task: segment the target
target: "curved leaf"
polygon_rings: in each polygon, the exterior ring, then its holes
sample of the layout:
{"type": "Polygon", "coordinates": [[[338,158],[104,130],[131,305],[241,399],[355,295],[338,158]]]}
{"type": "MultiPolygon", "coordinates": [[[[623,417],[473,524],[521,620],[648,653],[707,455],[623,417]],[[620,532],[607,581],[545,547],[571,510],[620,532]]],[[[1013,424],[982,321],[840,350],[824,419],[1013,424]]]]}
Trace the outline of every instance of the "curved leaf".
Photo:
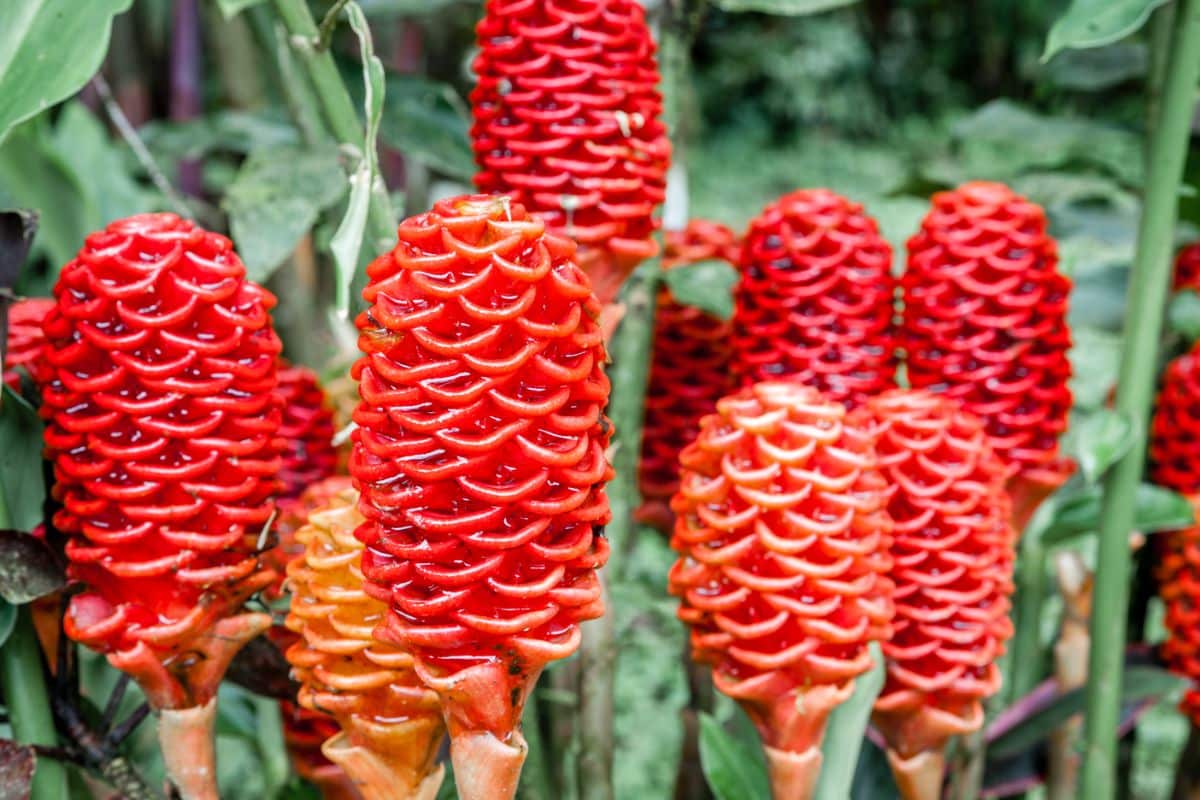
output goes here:
{"type": "Polygon", "coordinates": [[[1042,60],[1046,61],[1060,51],[1068,48],[1081,49],[1100,47],[1117,41],[1137,31],[1147,21],[1154,9],[1165,4],[1168,0],[1073,0],[1072,4],[1051,28],[1042,60]]]}
{"type": "Polygon", "coordinates": [[[0,22],[0,142],[14,126],[75,93],[97,71],[107,50],[113,17],[129,8],[132,0],[22,0],[5,3],[6,9],[0,22]]]}
{"type": "Polygon", "coordinates": [[[0,489],[3,493],[9,517],[7,528],[30,532],[44,520],[43,505],[45,494],[42,454],[42,422],[30,404],[6,384],[2,389],[2,400],[0,404],[0,489]]]}
{"type": "Polygon", "coordinates": [[[1094,483],[1120,458],[1136,443],[1135,428],[1127,415],[1108,408],[1104,408],[1088,413],[1076,413],[1063,441],[1064,450],[1076,460],[1087,483],[1094,483]]]}
{"type": "Polygon", "coordinates": [[[874,666],[870,671],[856,679],[854,691],[849,700],[839,706],[830,714],[822,747],[823,758],[814,800],[841,800],[850,796],[859,760],[859,753],[864,741],[873,705],[883,685],[887,673],[879,643],[871,642],[870,651],[874,666]]]}
{"type": "Polygon", "coordinates": [[[715,5],[722,10],[729,12],[745,12],[750,11],[787,16],[800,16],[818,13],[854,4],[858,0],[714,0],[715,5]]]}
{"type": "Polygon", "coordinates": [[[760,757],[756,758],[747,746],[724,730],[714,717],[706,713],[700,713],[700,758],[705,777],[717,800],[767,800],[770,796],[768,779],[760,757]]]}
{"type": "Polygon", "coordinates": [[[732,318],[734,307],[732,290],[739,277],[737,271],[725,261],[710,260],[673,268],[662,272],[662,279],[677,302],[683,305],[694,307],[725,320],[732,318]]]}

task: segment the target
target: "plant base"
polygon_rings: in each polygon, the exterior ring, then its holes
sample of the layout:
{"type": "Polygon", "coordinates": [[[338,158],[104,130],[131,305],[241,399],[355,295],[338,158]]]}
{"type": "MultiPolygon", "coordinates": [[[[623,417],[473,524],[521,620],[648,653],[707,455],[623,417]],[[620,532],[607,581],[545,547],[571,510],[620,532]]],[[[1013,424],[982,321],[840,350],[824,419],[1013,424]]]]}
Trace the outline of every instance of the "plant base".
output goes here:
{"type": "Polygon", "coordinates": [[[217,702],[215,697],[203,705],[180,709],[164,709],[158,712],[158,736],[168,779],[174,786],[183,800],[219,800],[215,763],[214,736],[217,702]]]}

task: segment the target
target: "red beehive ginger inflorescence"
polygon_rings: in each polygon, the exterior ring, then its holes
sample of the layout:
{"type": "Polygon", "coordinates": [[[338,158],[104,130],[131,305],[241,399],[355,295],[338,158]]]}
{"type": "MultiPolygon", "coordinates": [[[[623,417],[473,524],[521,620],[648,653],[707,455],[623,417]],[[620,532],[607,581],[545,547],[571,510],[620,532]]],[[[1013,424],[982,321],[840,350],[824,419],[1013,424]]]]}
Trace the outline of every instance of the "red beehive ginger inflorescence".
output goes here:
{"type": "Polygon", "coordinates": [[[556,233],[574,238],[581,246],[580,258],[602,303],[612,300],[622,281],[640,261],[656,253],[654,208],[664,200],[670,148],[664,123],[654,42],[646,23],[643,6],[634,0],[573,0],[564,3],[539,0],[488,0],[476,33],[480,51],[473,64],[479,81],[471,96],[474,120],[471,135],[479,169],[475,182],[481,192],[509,194],[556,233]]]}
{"type": "Polygon", "coordinates": [[[944,748],[950,738],[978,730],[983,721],[983,703],[999,689],[1000,673],[996,662],[1013,630],[1010,618],[1015,535],[1010,522],[1011,502],[1005,490],[1007,468],[992,449],[983,422],[949,398],[918,390],[894,390],[871,400],[864,409],[873,422],[879,464],[892,491],[887,507],[895,525],[892,549],[895,602],[894,636],[882,645],[887,664],[886,682],[875,706],[874,721],[888,743],[888,757],[905,800],[936,800],[941,794],[944,748]]]}
{"type": "Polygon", "coordinates": [[[895,282],[891,275],[892,252],[873,219],[863,212],[862,206],[825,189],[795,191],[770,204],[750,225],[743,243],[733,325],[734,367],[743,386],[765,380],[794,379],[817,388],[833,399],[853,407],[895,385],[895,282]]]}
{"type": "Polygon", "coordinates": [[[889,578],[892,522],[886,512],[887,486],[877,467],[869,425],[859,426],[842,405],[823,398],[816,390],[793,382],[763,382],[720,400],[716,413],[704,418],[698,438],[681,453],[681,486],[671,505],[677,517],[671,546],[682,555],[670,572],[670,593],[681,597],[680,618],[690,625],[694,659],[712,665],[715,687],[741,703],[762,734],[776,800],[809,797],[820,765],[820,744],[829,711],[850,696],[854,678],[870,668],[869,643],[890,636],[893,586],[889,578]]]}
{"type": "Polygon", "coordinates": [[[134,676],[160,715],[159,727],[169,770],[186,797],[214,797],[210,736],[217,684],[236,649],[270,625],[268,614],[238,613],[244,599],[273,581],[270,569],[260,567],[258,541],[272,511],[280,460],[280,408],[275,367],[280,348],[269,314],[275,297],[245,279],[245,271],[229,240],[170,214],[150,214],[119,221],[90,236],[76,258],[64,267],[54,291],[57,303],[43,322],[47,343],[37,381],[42,388],[46,448],[55,472],[54,497],[63,505],[53,521],[68,537],[69,577],[84,589],[72,597],[64,623],[68,636],[106,654],[112,665],[134,676]]]}
{"type": "Polygon", "coordinates": [[[364,519],[356,509],[359,494],[340,477],[323,483],[326,502],[309,514],[307,523],[295,534],[302,551],[286,568],[293,600],[286,623],[295,640],[286,653],[301,687],[299,700],[314,719],[337,720],[331,735],[322,742],[321,751],[346,771],[363,800],[434,800],[442,780],[442,769],[435,761],[445,731],[436,694],[422,684],[413,669],[413,658],[401,648],[374,640],[373,629],[386,617],[387,605],[364,592],[361,562],[363,547],[353,533],[364,519]]]}
{"type": "Polygon", "coordinates": [[[1174,268],[1173,281],[1173,287],[1176,291],[1185,290],[1200,291],[1200,242],[1194,242],[1180,249],[1177,255],[1174,268]]]}
{"type": "Polygon", "coordinates": [[[30,298],[12,303],[8,309],[7,340],[4,358],[3,382],[15,391],[19,391],[21,382],[17,368],[23,368],[32,377],[37,372],[45,341],[42,322],[56,302],[50,298],[30,298]]]}
{"type": "Polygon", "coordinates": [[[333,409],[314,373],[306,368],[281,361],[279,368],[279,391],[283,399],[283,414],[280,435],[286,443],[279,477],[283,484],[281,500],[297,498],[309,487],[333,475],[338,466],[338,455],[333,443],[335,431],[333,409]]]}
{"type": "MultiPolygon", "coordinates": [[[[1165,533],[1155,538],[1160,548],[1157,575],[1165,608],[1165,625],[1168,635],[1161,652],[1170,669],[1195,681],[1200,680],[1200,410],[1195,402],[1200,393],[1200,345],[1194,345],[1190,352],[1173,360],[1166,370],[1151,427],[1150,452],[1153,479],[1158,483],[1186,495],[1198,511],[1197,524],[1187,529],[1165,533]]],[[[1191,688],[1184,696],[1182,707],[1195,724],[1200,724],[1200,691],[1191,688]]]]}
{"type": "MultiPolygon", "coordinates": [[[[678,453],[695,438],[702,417],[715,410],[716,402],[735,387],[731,371],[730,323],[697,308],[677,303],[666,286],[659,290],[639,474],[640,489],[644,503],[638,517],[668,532],[672,518],[667,504],[678,488],[678,453]]],[[[668,231],[663,262],[664,270],[716,259],[736,264],[739,248],[733,232],[718,223],[694,220],[682,231],[668,231]]]]}
{"type": "Polygon", "coordinates": [[[974,182],[936,195],[919,232],[908,243],[908,266],[902,281],[904,302],[903,341],[907,356],[907,374],[912,387],[942,392],[961,401],[966,409],[984,420],[995,450],[1016,477],[1012,487],[1017,522],[1025,521],[1042,497],[1066,479],[1073,467],[1060,456],[1058,443],[1072,403],[1068,354],[1071,342],[1066,317],[1071,281],[1059,271],[1056,241],[1048,234],[1045,211],[1000,183],[974,182]]]}
{"type": "Polygon", "coordinates": [[[598,532],[610,517],[603,486],[612,474],[605,457],[610,427],[602,412],[609,395],[597,300],[574,260],[576,243],[545,231],[545,224],[507,197],[467,196],[440,201],[432,212],[407,219],[399,228],[399,246],[370,265],[364,297],[369,307],[357,320],[363,357],[353,368],[362,393],[350,465],[367,522],[359,529],[368,594],[390,603],[391,611],[375,634],[412,652],[419,677],[439,694],[446,715],[460,796],[466,800],[511,798],[526,748],[518,728],[525,697],[546,662],[570,655],[579,644],[579,623],[604,612],[596,569],[607,560],[607,542],[598,532]]]}

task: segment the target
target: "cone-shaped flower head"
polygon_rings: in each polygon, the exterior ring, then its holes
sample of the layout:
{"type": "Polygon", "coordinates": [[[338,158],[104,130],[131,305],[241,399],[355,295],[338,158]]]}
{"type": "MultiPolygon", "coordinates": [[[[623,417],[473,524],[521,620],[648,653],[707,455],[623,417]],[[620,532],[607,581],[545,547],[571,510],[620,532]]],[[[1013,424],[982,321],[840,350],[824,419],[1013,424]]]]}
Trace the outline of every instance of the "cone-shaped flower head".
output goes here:
{"type": "Polygon", "coordinates": [[[1177,255],[1175,263],[1173,279],[1173,287],[1176,291],[1184,290],[1200,291],[1200,242],[1194,242],[1180,249],[1177,255]]]}
{"type": "Polygon", "coordinates": [[[692,627],[693,657],[712,666],[715,686],[741,703],[762,734],[777,799],[807,798],[819,767],[819,747],[828,713],[850,695],[854,678],[869,668],[868,642],[888,638],[892,613],[890,570],[891,521],[884,508],[887,495],[867,426],[859,427],[842,405],[823,398],[816,390],[793,382],[765,382],[720,400],[715,414],[705,417],[697,440],[681,452],[681,486],[671,505],[677,517],[671,546],[682,555],[670,572],[670,591],[681,598],[680,617],[692,627]]]}
{"type": "Polygon", "coordinates": [[[370,594],[390,603],[391,612],[376,634],[413,652],[418,673],[441,697],[449,725],[460,797],[494,800],[511,796],[525,750],[517,727],[526,694],[546,662],[572,654],[579,642],[578,623],[603,613],[597,570],[607,558],[607,542],[597,531],[610,517],[603,486],[612,474],[605,457],[610,427],[602,412],[609,395],[598,316],[600,307],[574,260],[575,242],[546,232],[544,223],[507,198],[475,196],[449,199],[400,225],[398,246],[372,263],[364,296],[370,308],[357,318],[364,357],[354,366],[361,396],[350,466],[367,520],[357,533],[367,547],[362,563],[370,594]]]}
{"type": "MultiPolygon", "coordinates": [[[[671,517],[667,504],[678,488],[678,454],[695,438],[701,418],[715,410],[716,402],[734,388],[735,381],[730,372],[730,323],[699,309],[677,303],[665,285],[659,292],[656,313],[654,346],[647,397],[639,479],[644,504],[638,515],[665,531],[670,529],[671,517]]],[[[663,265],[666,270],[717,259],[737,263],[737,244],[734,234],[723,225],[694,219],[684,230],[667,232],[663,265]]]]}
{"type": "Polygon", "coordinates": [[[655,253],[653,208],[663,201],[670,148],[665,125],[659,119],[662,107],[654,45],[642,5],[635,0],[575,0],[565,3],[537,0],[488,0],[476,33],[480,50],[473,66],[479,81],[471,96],[474,118],[471,134],[479,170],[475,183],[482,192],[510,194],[556,233],[574,238],[590,255],[596,294],[610,301],[621,281],[639,261],[655,253]]]}
{"type": "Polygon", "coordinates": [[[308,487],[332,476],[337,467],[338,456],[332,441],[335,433],[332,407],[313,372],[306,368],[282,361],[279,370],[279,391],[283,398],[283,415],[280,434],[285,443],[282,465],[279,476],[283,484],[281,499],[298,498],[308,487]]]}
{"type": "Polygon", "coordinates": [[[817,388],[836,401],[856,406],[868,397],[894,386],[895,361],[894,310],[895,282],[891,275],[892,252],[873,219],[865,214],[861,206],[826,189],[793,191],[768,206],[750,225],[743,244],[734,318],[734,366],[744,386],[763,380],[795,379],[817,388]]]}
{"type": "Polygon", "coordinates": [[[907,375],[912,386],[947,393],[984,421],[996,452],[1015,474],[1054,470],[1060,462],[1058,440],[1065,428],[1073,397],[1068,387],[1070,334],[1065,317],[1071,283],[1058,269],[1057,245],[1048,233],[1044,210],[1000,184],[977,182],[937,194],[919,232],[908,243],[908,266],[902,281],[904,301],[903,343],[907,353],[907,375]]]}
{"type": "Polygon", "coordinates": [[[116,667],[133,673],[157,708],[184,708],[209,702],[226,664],[241,643],[264,629],[270,618],[260,613],[231,617],[247,596],[271,581],[271,572],[259,568],[258,541],[271,513],[280,453],[276,361],[281,346],[268,317],[275,297],[245,279],[245,270],[229,241],[168,213],[123,219],[88,237],[78,256],[64,267],[54,291],[58,302],[44,321],[46,372],[41,379],[47,453],[53,461],[56,499],[63,504],[54,521],[68,536],[69,577],[85,586],[72,600],[64,622],[68,636],[104,653],[116,667]]]}
{"type": "Polygon", "coordinates": [[[396,646],[374,640],[373,631],[387,614],[387,604],[365,594],[361,569],[363,546],[353,534],[364,519],[356,508],[359,494],[339,477],[326,482],[330,489],[342,488],[324,506],[313,510],[295,537],[304,550],[286,569],[293,602],[285,624],[298,638],[286,653],[301,687],[299,702],[312,713],[327,714],[336,719],[341,731],[323,743],[323,753],[344,768],[365,800],[389,800],[396,797],[433,800],[441,781],[441,770],[434,762],[445,731],[436,694],[423,685],[415,673],[411,656],[396,646]]]}
{"type": "Polygon", "coordinates": [[[45,340],[43,321],[50,309],[54,307],[55,301],[49,298],[31,298],[12,303],[8,309],[7,340],[4,358],[3,380],[13,390],[20,390],[20,376],[16,368],[24,368],[32,379],[39,365],[45,340]]]}
{"type": "Polygon", "coordinates": [[[943,747],[951,736],[977,731],[983,720],[983,703],[999,688],[1000,674],[996,662],[1013,630],[1009,617],[1015,535],[1010,523],[1011,502],[1005,491],[1007,468],[992,449],[982,421],[951,399],[919,390],[894,390],[870,401],[864,409],[874,422],[879,463],[892,490],[887,508],[895,524],[892,549],[895,596],[894,636],[882,645],[887,662],[887,679],[875,707],[874,721],[884,735],[901,794],[910,800],[936,799],[941,795],[943,747]]]}
{"type": "MultiPolygon", "coordinates": [[[[1190,352],[1173,360],[1167,368],[1152,423],[1150,445],[1153,478],[1158,483],[1188,496],[1200,511],[1200,410],[1195,399],[1200,395],[1200,347],[1198,343],[1190,352]]],[[[1160,548],[1157,575],[1165,608],[1165,625],[1168,635],[1161,652],[1170,669],[1195,681],[1200,680],[1200,517],[1198,513],[1197,526],[1156,536],[1160,548]]],[[[1191,689],[1185,695],[1182,708],[1196,724],[1200,724],[1200,690],[1191,689]]]]}

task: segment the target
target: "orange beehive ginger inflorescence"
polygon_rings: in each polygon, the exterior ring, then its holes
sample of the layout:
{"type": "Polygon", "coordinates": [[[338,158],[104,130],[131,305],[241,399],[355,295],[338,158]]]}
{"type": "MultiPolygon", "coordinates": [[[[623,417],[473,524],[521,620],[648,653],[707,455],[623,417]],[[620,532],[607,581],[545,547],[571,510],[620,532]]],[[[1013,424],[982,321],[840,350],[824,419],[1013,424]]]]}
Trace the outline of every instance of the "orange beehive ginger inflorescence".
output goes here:
{"type": "Polygon", "coordinates": [[[888,638],[893,614],[890,547],[892,522],[886,511],[887,486],[877,464],[869,425],[860,426],[842,405],[823,398],[816,390],[793,382],[764,382],[720,400],[716,413],[704,418],[698,438],[681,453],[681,486],[671,505],[676,517],[672,546],[681,556],[670,572],[670,593],[681,597],[680,618],[690,625],[694,659],[712,665],[715,687],[741,702],[762,735],[776,800],[809,797],[820,765],[820,744],[828,713],[851,694],[854,678],[870,668],[869,642],[888,638]]]}
{"type": "Polygon", "coordinates": [[[56,526],[68,535],[69,578],[83,587],[71,600],[64,622],[67,635],[106,655],[114,666],[133,675],[161,715],[159,727],[169,770],[186,797],[213,797],[213,775],[204,773],[217,685],[236,649],[270,625],[267,614],[238,613],[245,598],[272,582],[272,571],[260,566],[258,541],[272,513],[280,460],[280,405],[275,365],[281,347],[268,315],[275,297],[246,279],[244,268],[229,240],[167,213],[123,219],[88,237],[78,256],[64,267],[54,290],[57,303],[43,322],[47,342],[37,381],[42,388],[46,451],[55,472],[56,526]]]}
{"type": "Polygon", "coordinates": [[[368,593],[390,604],[390,612],[375,634],[412,652],[420,678],[438,692],[446,715],[460,796],[468,800],[512,797],[526,749],[518,725],[527,694],[546,662],[570,655],[579,646],[579,623],[604,612],[597,570],[607,559],[607,542],[599,533],[610,514],[603,486],[612,473],[605,456],[611,429],[602,412],[609,395],[597,301],[574,259],[576,243],[545,231],[545,223],[508,198],[470,196],[448,199],[400,225],[398,246],[371,264],[364,297],[369,307],[357,320],[363,357],[354,367],[361,394],[351,465],[366,522],[359,528],[368,593]]]}
{"type": "Polygon", "coordinates": [[[476,33],[480,51],[473,64],[479,81],[471,96],[474,120],[471,135],[479,169],[475,182],[481,192],[509,194],[556,233],[576,239],[597,295],[607,303],[638,262],[656,253],[654,207],[663,201],[671,147],[661,118],[662,104],[654,45],[642,5],[635,0],[573,0],[567,4],[537,0],[488,0],[476,33]]]}
{"type": "Polygon", "coordinates": [[[340,477],[326,481],[327,503],[310,511],[307,524],[295,534],[302,551],[287,567],[292,602],[286,625],[296,638],[286,653],[301,687],[299,701],[310,714],[336,719],[339,729],[321,745],[324,754],[343,768],[364,800],[434,800],[442,780],[442,768],[436,764],[437,752],[445,733],[436,693],[422,685],[414,670],[412,657],[400,648],[374,639],[373,630],[387,615],[387,605],[364,592],[361,565],[363,546],[353,534],[364,519],[356,508],[359,494],[340,477]]]}
{"type": "Polygon", "coordinates": [[[909,240],[907,270],[902,279],[904,306],[902,342],[907,354],[907,374],[912,387],[947,393],[984,421],[995,450],[1015,476],[1011,488],[1018,522],[1026,520],[1042,497],[1068,477],[1073,467],[1059,454],[1059,435],[1065,430],[1071,405],[1069,348],[1072,341],[1066,318],[1071,281],[1058,270],[1057,244],[1048,233],[1045,211],[1000,183],[974,182],[936,195],[919,232],[909,240]]]}
{"type": "Polygon", "coordinates": [[[941,794],[944,748],[951,737],[977,731],[983,722],[983,703],[999,689],[1000,673],[996,662],[1013,630],[1009,616],[1013,577],[1015,535],[1010,522],[1011,502],[1005,490],[1007,469],[991,447],[983,422],[962,408],[957,401],[920,390],[894,390],[871,400],[864,409],[873,421],[879,464],[892,491],[887,507],[895,525],[892,549],[895,596],[894,636],[882,645],[887,664],[887,679],[875,706],[874,722],[883,734],[901,795],[908,800],[936,800],[941,794]]]}
{"type": "MultiPolygon", "coordinates": [[[[638,516],[665,531],[671,527],[670,498],[678,490],[678,453],[695,438],[701,418],[715,409],[717,401],[735,387],[731,371],[730,323],[698,308],[677,303],[665,285],[659,292],[656,313],[653,352],[646,403],[644,431],[638,481],[644,504],[638,516]]],[[[717,259],[737,264],[738,246],[734,233],[719,223],[694,220],[684,230],[667,232],[663,266],[665,270],[717,259]]]]}
{"type": "MultiPolygon", "coordinates": [[[[1194,345],[1190,352],[1173,360],[1166,370],[1151,427],[1150,452],[1153,479],[1158,483],[1188,496],[1198,513],[1197,524],[1187,529],[1165,533],[1155,537],[1159,552],[1157,576],[1165,609],[1165,625],[1168,635],[1161,652],[1170,669],[1194,681],[1200,680],[1200,411],[1195,400],[1200,394],[1200,345],[1194,345]]],[[[1200,725],[1200,691],[1191,688],[1185,695],[1181,706],[1194,723],[1200,725]]]]}
{"type": "Polygon", "coordinates": [[[30,298],[12,303],[8,309],[7,338],[4,360],[3,380],[13,391],[19,391],[21,382],[18,368],[24,369],[31,378],[37,372],[45,341],[43,321],[55,302],[52,298],[30,298]]]}
{"type": "Polygon", "coordinates": [[[795,379],[819,389],[829,397],[852,407],[895,385],[895,282],[891,274],[892,252],[873,219],[864,213],[862,206],[825,189],[795,191],[772,203],[751,223],[743,243],[733,325],[734,368],[744,386],[763,380],[795,379]]]}

